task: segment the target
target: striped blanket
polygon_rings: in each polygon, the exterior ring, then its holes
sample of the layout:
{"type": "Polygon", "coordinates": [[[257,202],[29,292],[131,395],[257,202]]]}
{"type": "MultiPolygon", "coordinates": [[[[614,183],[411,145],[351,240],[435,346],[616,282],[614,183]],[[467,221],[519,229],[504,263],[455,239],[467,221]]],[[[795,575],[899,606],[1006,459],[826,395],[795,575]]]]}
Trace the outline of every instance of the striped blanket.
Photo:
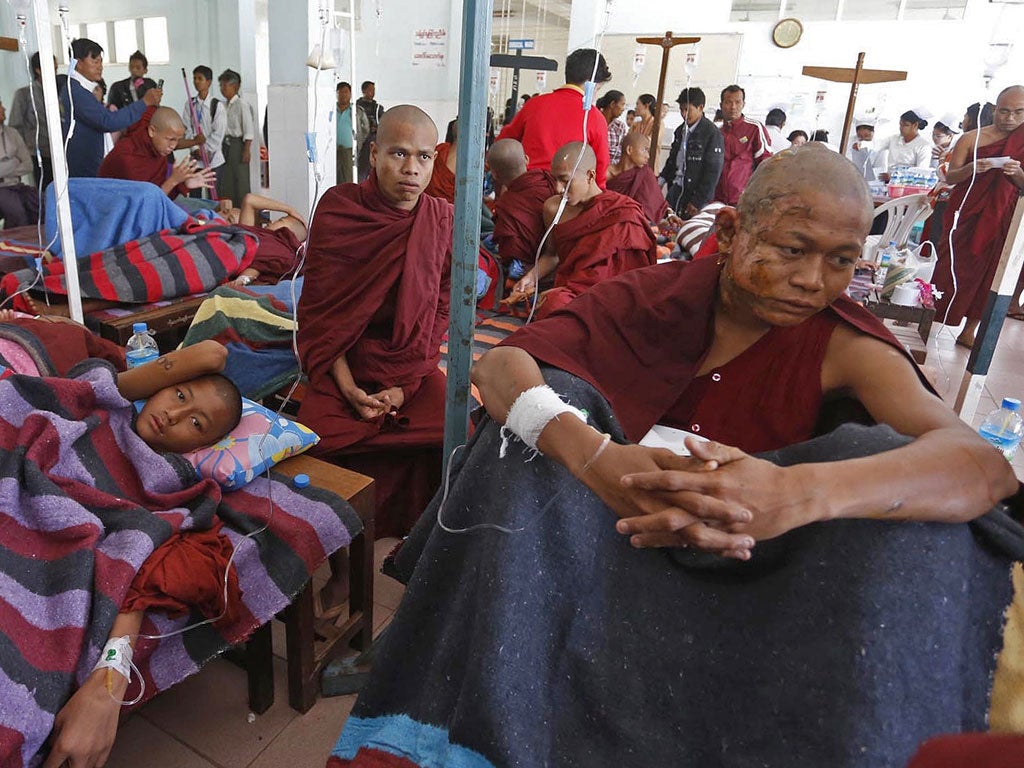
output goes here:
{"type": "MultiPolygon", "coordinates": [[[[213,480],[195,482],[193,470],[180,456],[155,454],[133,431],[133,408],[118,394],[112,368],[89,360],[63,380],[16,375],[0,381],[0,766],[24,766],[36,763],[56,714],[94,666],[133,577],[150,553],[176,531],[203,530],[220,517],[226,534],[238,548],[234,563],[244,600],[234,623],[209,625],[160,641],[139,640],[136,654],[148,698],[188,676],[229,644],[240,642],[287,604],[327,555],[348,543],[359,528],[358,518],[341,498],[320,491],[300,492],[280,480],[259,479],[242,490],[223,496],[213,480]],[[269,520],[269,529],[252,539],[241,539],[269,520]]],[[[195,622],[196,616],[175,619],[147,613],[141,633],[161,635],[195,622]]],[[[129,699],[138,693],[138,680],[132,680],[129,699]]]]}
{"type": "MultiPolygon", "coordinates": [[[[248,288],[223,286],[215,290],[199,309],[186,335],[183,346],[188,346],[209,338],[215,339],[229,350],[228,359],[224,374],[236,384],[246,397],[261,399],[291,384],[299,370],[292,351],[292,332],[291,291],[287,280],[275,286],[248,288]]],[[[488,311],[480,311],[474,332],[473,353],[474,362],[522,325],[523,319],[488,311]]],[[[442,356],[439,367],[446,372],[448,346],[446,338],[441,347],[442,356]]],[[[301,277],[296,286],[296,297],[301,293],[301,277]]]]}
{"type": "MultiPolygon", "coordinates": [[[[83,298],[132,303],[146,303],[209,291],[242,271],[252,262],[259,242],[253,234],[228,226],[209,226],[190,220],[178,230],[164,230],[153,235],[77,258],[81,294],[83,298]]],[[[38,279],[34,269],[22,269],[4,276],[0,283],[0,294],[7,298],[31,286],[38,279]]],[[[44,266],[42,286],[51,294],[67,295],[63,261],[54,261],[44,266]]],[[[26,311],[31,309],[19,296],[14,301],[14,308],[26,311]]]]}

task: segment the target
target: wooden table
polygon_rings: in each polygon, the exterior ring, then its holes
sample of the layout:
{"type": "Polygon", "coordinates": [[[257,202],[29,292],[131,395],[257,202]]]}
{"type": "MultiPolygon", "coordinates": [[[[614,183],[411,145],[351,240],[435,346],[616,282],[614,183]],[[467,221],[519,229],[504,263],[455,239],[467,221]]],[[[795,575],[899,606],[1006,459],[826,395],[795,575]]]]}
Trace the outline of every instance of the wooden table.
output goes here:
{"type": "Polygon", "coordinates": [[[158,336],[161,348],[165,351],[175,348],[183,338],[202,302],[208,297],[205,293],[153,304],[141,305],[137,307],[124,306],[96,311],[85,316],[85,324],[102,337],[123,346],[133,333],[132,327],[134,323],[145,322],[152,333],[158,336]]]}
{"type": "Polygon", "coordinates": [[[923,364],[926,358],[928,341],[935,314],[935,308],[911,307],[893,304],[887,301],[877,302],[865,302],[865,308],[880,319],[896,321],[897,327],[888,327],[894,333],[918,364],[923,364]],[[917,344],[913,336],[901,330],[900,326],[909,326],[916,325],[917,334],[921,340],[921,345],[917,344]]]}
{"type": "MultiPolygon", "coordinates": [[[[348,564],[350,579],[349,614],[343,625],[328,639],[318,639],[314,630],[313,595],[312,578],[279,617],[286,625],[288,693],[290,707],[302,713],[307,712],[318,698],[322,668],[350,645],[361,651],[368,650],[372,642],[373,622],[374,536],[375,488],[371,478],[305,455],[291,457],[275,467],[274,471],[291,477],[303,473],[309,476],[312,485],[332,492],[349,502],[363,523],[363,532],[353,539],[348,549],[348,564]]],[[[246,663],[249,680],[250,709],[257,714],[267,711],[274,701],[272,642],[269,622],[255,632],[247,644],[246,663]]],[[[330,557],[332,568],[344,567],[344,550],[330,557]]]]}

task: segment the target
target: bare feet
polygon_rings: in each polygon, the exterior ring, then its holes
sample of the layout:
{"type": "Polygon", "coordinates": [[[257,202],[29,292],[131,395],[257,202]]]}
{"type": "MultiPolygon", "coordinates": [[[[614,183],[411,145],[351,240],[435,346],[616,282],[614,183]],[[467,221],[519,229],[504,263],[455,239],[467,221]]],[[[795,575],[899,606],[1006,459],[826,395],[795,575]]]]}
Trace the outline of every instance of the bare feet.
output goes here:
{"type": "Polygon", "coordinates": [[[975,340],[975,336],[973,332],[968,333],[966,330],[956,337],[956,344],[964,347],[968,349],[972,349],[975,340]]]}
{"type": "Polygon", "coordinates": [[[335,553],[330,559],[331,573],[331,578],[319,592],[314,601],[314,611],[316,619],[333,623],[345,610],[349,595],[350,586],[349,581],[349,560],[347,548],[335,553]]]}

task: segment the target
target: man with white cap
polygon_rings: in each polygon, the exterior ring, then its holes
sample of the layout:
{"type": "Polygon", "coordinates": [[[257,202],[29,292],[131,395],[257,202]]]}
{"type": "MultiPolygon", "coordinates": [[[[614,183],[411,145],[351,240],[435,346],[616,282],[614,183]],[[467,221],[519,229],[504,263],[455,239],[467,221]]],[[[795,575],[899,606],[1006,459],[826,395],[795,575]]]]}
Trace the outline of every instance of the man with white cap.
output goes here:
{"type": "Polygon", "coordinates": [[[957,127],[959,120],[952,112],[947,112],[938,119],[933,127],[932,138],[933,143],[931,167],[937,167],[943,162],[947,160],[958,137],[960,132],[957,127]]]}
{"type": "Polygon", "coordinates": [[[858,117],[855,121],[855,128],[856,140],[852,142],[847,150],[846,156],[860,171],[868,182],[876,180],[876,168],[879,158],[873,143],[875,128],[873,120],[866,117],[858,117]]]}

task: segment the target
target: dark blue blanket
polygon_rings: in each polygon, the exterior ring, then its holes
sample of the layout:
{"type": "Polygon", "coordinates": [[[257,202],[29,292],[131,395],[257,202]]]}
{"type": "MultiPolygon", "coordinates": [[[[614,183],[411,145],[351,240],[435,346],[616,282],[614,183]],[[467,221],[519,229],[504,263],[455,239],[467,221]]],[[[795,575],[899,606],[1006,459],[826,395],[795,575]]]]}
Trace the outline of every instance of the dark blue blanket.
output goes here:
{"type": "MultiPolygon", "coordinates": [[[[989,514],[1008,553],[991,544],[979,526],[861,521],[818,523],[758,545],[750,563],[736,563],[682,551],[634,550],[614,529],[614,514],[556,463],[514,449],[498,460],[499,428],[487,419],[457,463],[442,519],[452,528],[488,521],[525,529],[512,535],[489,531],[454,536],[438,528],[436,498],[399,554],[398,565],[409,581],[405,598],[382,640],[370,683],[359,698],[330,760],[334,767],[377,757],[379,766],[733,766],[838,768],[904,766],[919,743],[933,734],[985,728],[990,682],[1001,641],[1002,614],[1011,597],[1009,564],[1021,554],[1021,528],[1001,511],[989,514]],[[567,489],[542,517],[537,512],[561,488],[567,489]]],[[[846,426],[825,437],[766,457],[778,463],[830,461],[889,450],[908,441],[885,427],[846,426]]],[[[559,371],[547,370],[548,383],[590,414],[591,424],[624,440],[608,406],[590,386],[559,371]]]]}

